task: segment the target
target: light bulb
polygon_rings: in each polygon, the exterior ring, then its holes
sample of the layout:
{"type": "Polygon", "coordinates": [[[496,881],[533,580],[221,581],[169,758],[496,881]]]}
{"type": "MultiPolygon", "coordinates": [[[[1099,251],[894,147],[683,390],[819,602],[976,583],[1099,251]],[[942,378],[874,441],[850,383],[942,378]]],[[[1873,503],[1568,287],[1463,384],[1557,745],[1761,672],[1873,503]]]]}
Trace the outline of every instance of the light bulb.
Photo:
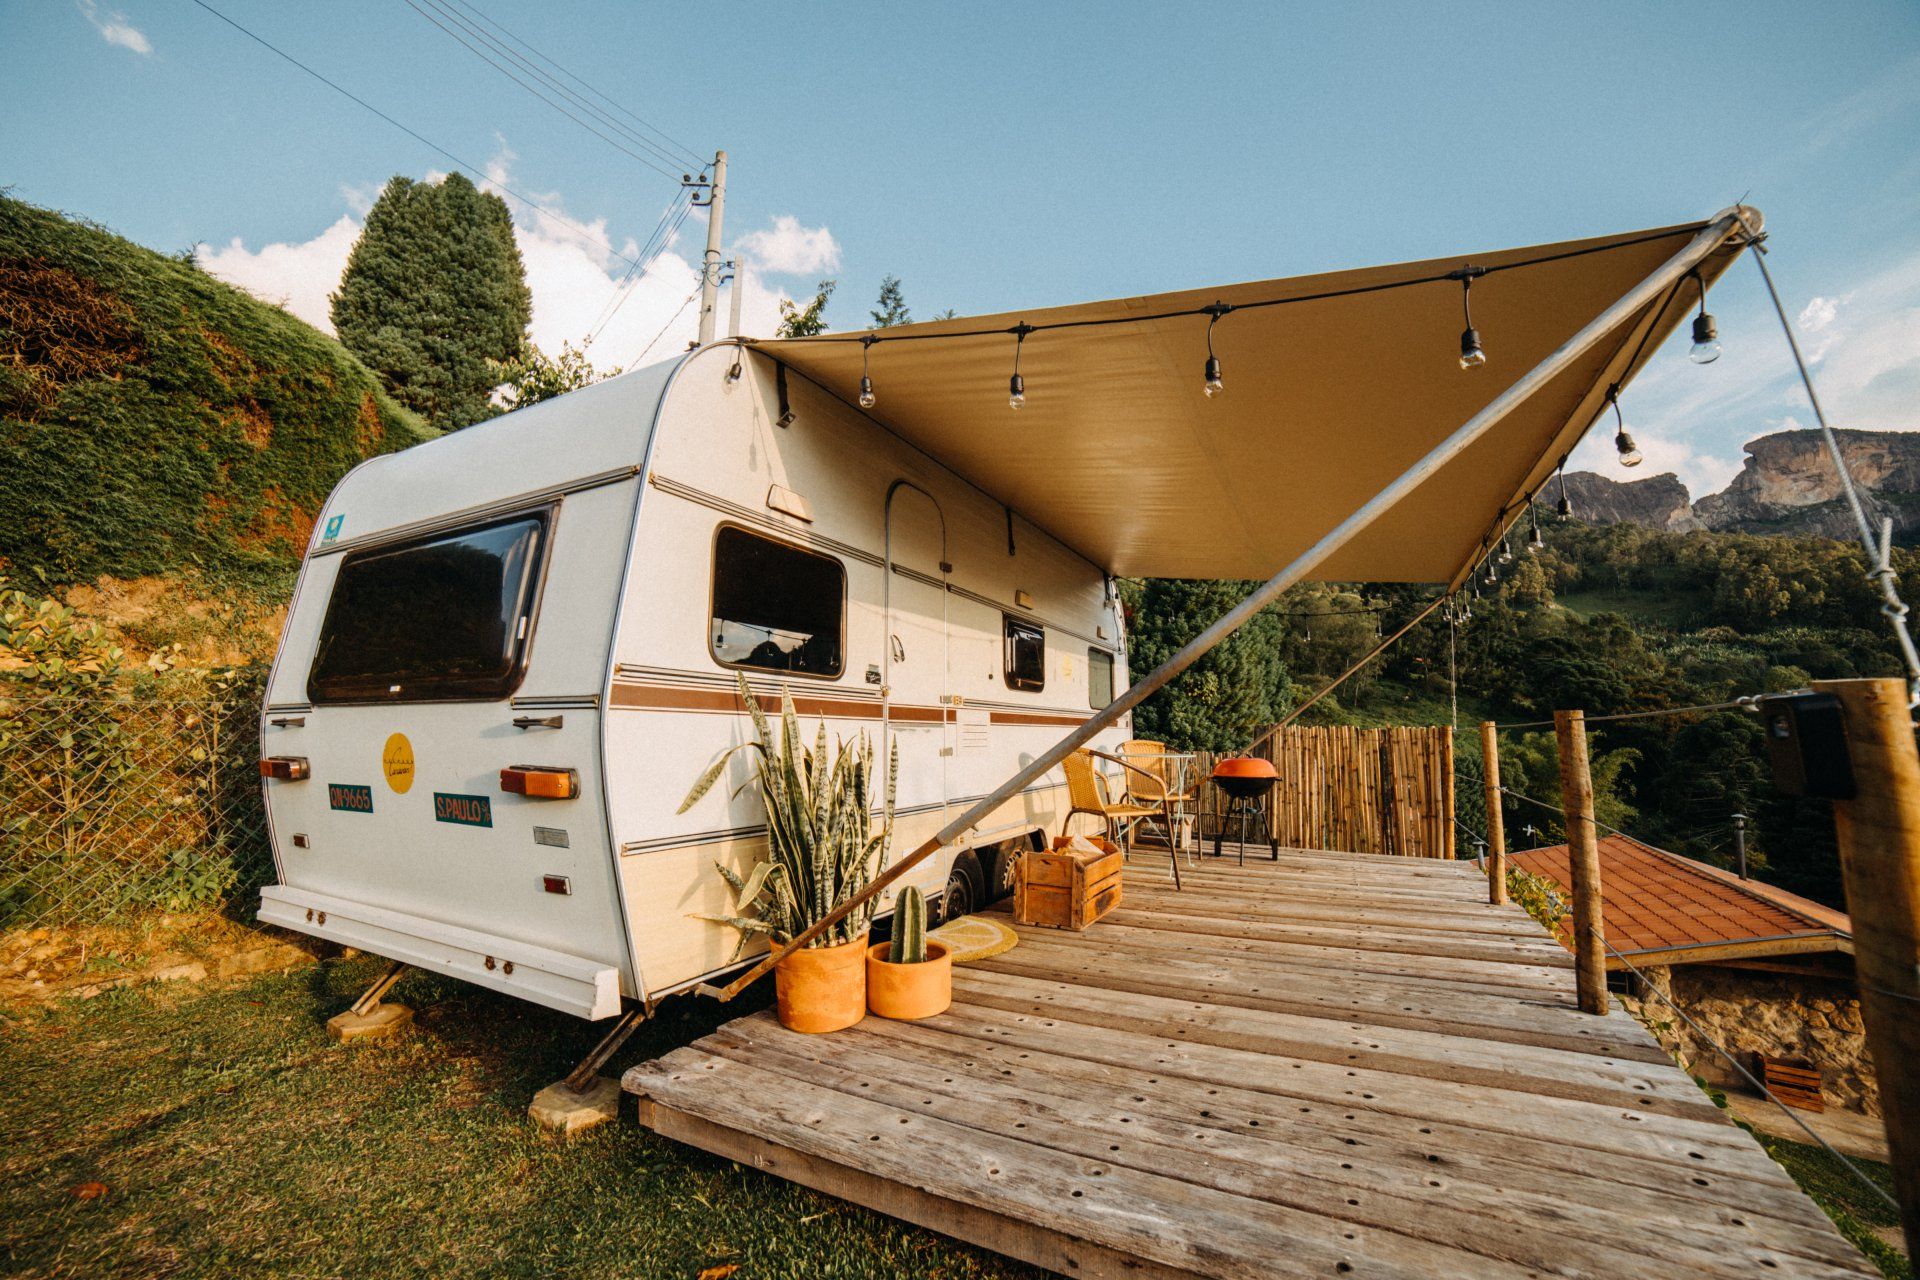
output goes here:
{"type": "Polygon", "coordinates": [[[1010,379],[1010,387],[1009,402],[1010,408],[1017,410],[1023,407],[1026,401],[1023,376],[1015,372],[1010,379]]]}
{"type": "Polygon", "coordinates": [[[1530,555],[1544,549],[1545,544],[1539,528],[1536,508],[1530,503],[1529,509],[1530,527],[1530,534],[1526,549],[1530,555]]]}
{"type": "Polygon", "coordinates": [[[1459,365],[1464,370],[1471,370],[1484,365],[1487,359],[1476,328],[1468,327],[1461,334],[1459,365]]]}
{"type": "Polygon", "coordinates": [[[871,409],[876,403],[876,397],[874,393],[871,378],[863,375],[860,381],[860,387],[858,399],[859,406],[863,409],[871,409]]]}
{"type": "Polygon", "coordinates": [[[1570,500],[1563,492],[1558,499],[1556,506],[1556,515],[1561,519],[1571,519],[1573,515],[1573,509],[1570,500]]]}
{"type": "Polygon", "coordinates": [[[1507,565],[1512,563],[1514,557],[1509,538],[1503,537],[1500,551],[1497,559],[1501,565],[1507,565]]]}
{"type": "Polygon", "coordinates": [[[1496,585],[1498,581],[1498,573],[1494,564],[1491,560],[1486,563],[1486,569],[1484,580],[1488,586],[1496,585]]]}
{"type": "Polygon", "coordinates": [[[1703,311],[1694,319],[1692,333],[1693,342],[1688,355],[1692,362],[1703,365],[1711,363],[1720,357],[1722,350],[1717,334],[1717,327],[1713,316],[1703,311]]]}
{"type": "Polygon", "coordinates": [[[1643,461],[1643,457],[1629,433],[1622,427],[1616,435],[1615,443],[1621,465],[1625,467],[1636,467],[1643,461]]]}
{"type": "Polygon", "coordinates": [[[1204,373],[1204,392],[1210,398],[1224,391],[1221,364],[1217,357],[1210,355],[1206,358],[1204,373]]]}

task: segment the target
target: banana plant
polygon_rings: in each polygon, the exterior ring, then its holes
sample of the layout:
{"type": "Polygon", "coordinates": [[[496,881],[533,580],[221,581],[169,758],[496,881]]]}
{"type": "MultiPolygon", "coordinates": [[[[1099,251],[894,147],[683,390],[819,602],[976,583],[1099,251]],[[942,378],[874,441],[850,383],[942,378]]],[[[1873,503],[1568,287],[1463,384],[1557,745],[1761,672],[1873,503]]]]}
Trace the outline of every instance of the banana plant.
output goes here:
{"type": "MultiPolygon", "coordinates": [[[[757,784],[767,817],[769,855],[743,877],[720,863],[715,866],[734,892],[735,904],[731,915],[698,917],[734,927],[741,935],[735,959],[756,936],[784,945],[862,891],[885,863],[892,838],[898,746],[889,757],[879,824],[873,823],[874,753],[866,734],[831,744],[822,719],[812,749],[805,747],[791,693],[783,689],[778,735],[741,675],[739,695],[752,716],[754,738],[726,750],[700,775],[678,810],[683,814],[714,788],[734,754],[744,751],[754,754],[755,775],[731,794],[757,784]]],[[[866,936],[875,907],[870,899],[811,942],[812,948],[840,945],[866,936]]]]}

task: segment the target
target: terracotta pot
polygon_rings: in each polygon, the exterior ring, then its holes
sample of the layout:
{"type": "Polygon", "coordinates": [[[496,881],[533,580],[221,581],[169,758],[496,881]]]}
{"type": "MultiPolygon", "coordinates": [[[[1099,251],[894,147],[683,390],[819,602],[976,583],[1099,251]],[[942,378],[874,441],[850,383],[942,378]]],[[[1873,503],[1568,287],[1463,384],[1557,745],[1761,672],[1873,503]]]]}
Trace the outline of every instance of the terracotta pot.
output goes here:
{"type": "Polygon", "coordinates": [[[866,963],[868,1008],[877,1015],[896,1020],[913,1020],[932,1016],[946,1010],[951,1004],[952,980],[952,960],[950,950],[945,944],[931,940],[926,942],[927,960],[917,964],[890,963],[891,943],[875,944],[867,950],[866,963]]]}
{"type": "Polygon", "coordinates": [[[796,1032],[815,1034],[839,1030],[859,1023],[866,1014],[866,970],[863,960],[868,945],[864,937],[830,947],[810,947],[792,953],[775,963],[776,1012],[781,1025],[796,1032]]]}

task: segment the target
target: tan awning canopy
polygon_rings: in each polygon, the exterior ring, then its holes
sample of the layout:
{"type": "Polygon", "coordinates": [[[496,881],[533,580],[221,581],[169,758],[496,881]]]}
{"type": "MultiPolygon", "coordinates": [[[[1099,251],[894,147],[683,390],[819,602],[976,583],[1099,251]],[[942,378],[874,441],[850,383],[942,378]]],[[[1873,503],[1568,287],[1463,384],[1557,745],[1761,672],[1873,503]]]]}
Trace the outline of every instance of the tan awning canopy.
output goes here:
{"type": "MultiPolygon", "coordinates": [[[[1699,223],[1524,249],[867,331],[826,335],[753,344],[853,404],[866,357],[878,400],[870,416],[1112,573],[1147,576],[1263,580],[1309,547],[1685,246],[1708,223],[1699,223]],[[1485,269],[1471,283],[1472,316],[1488,355],[1484,368],[1461,370],[1462,268],[1485,269]],[[1212,330],[1226,390],[1211,399],[1202,393],[1210,305],[1229,307],[1212,330]],[[1019,324],[1036,326],[1019,345],[1027,402],[1018,412],[1007,404],[1019,324]]],[[[1604,408],[1608,385],[1630,380],[1664,338],[1695,311],[1699,289],[1685,277],[1642,308],[1312,573],[1319,580],[1458,582],[1478,558],[1484,539],[1513,518],[1604,408]]],[[[1737,255],[1746,235],[1735,228],[1699,266],[1708,286],[1737,255]]]]}

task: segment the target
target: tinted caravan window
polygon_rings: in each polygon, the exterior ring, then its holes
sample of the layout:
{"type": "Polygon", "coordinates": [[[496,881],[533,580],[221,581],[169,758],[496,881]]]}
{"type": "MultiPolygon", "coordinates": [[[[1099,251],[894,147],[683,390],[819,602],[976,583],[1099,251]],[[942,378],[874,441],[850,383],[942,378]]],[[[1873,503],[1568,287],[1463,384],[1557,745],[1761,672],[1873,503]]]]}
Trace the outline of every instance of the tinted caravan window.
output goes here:
{"type": "Polygon", "coordinates": [[[354,701],[410,701],[505,698],[519,683],[527,651],[548,519],[545,512],[438,535],[406,544],[348,554],[341,565],[323,625],[309,682],[309,694],[316,703],[354,701]]]}
{"type": "Polygon", "coordinates": [[[761,536],[734,526],[721,526],[715,540],[710,637],[712,656],[725,665],[830,678],[843,670],[843,631],[846,582],[844,567],[837,559],[761,536]]]}
{"type": "Polygon", "coordinates": [[[1112,653],[1096,648],[1088,648],[1089,704],[1092,709],[1105,709],[1113,700],[1115,695],[1114,684],[1115,661],[1112,653]]]}
{"type": "Polygon", "coordinates": [[[1005,682],[1011,688],[1030,691],[1042,691],[1045,681],[1045,632],[1040,626],[1012,616],[1003,615],[1005,632],[1005,682]]]}

